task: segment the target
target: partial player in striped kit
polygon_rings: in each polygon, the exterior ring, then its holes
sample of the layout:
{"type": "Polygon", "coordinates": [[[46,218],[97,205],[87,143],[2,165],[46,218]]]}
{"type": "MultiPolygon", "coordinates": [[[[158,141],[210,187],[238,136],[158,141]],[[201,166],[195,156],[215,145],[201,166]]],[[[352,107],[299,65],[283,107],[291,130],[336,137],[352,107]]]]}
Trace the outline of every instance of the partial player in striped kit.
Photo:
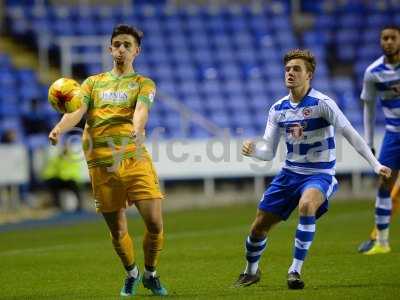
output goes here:
{"type": "Polygon", "coordinates": [[[286,160],[282,170],[274,179],[265,192],[259,204],[256,216],[245,243],[247,266],[234,285],[238,287],[248,286],[259,281],[261,274],[259,267],[259,260],[267,245],[268,234],[271,228],[282,220],[286,220],[295,208],[299,205],[299,221],[295,235],[294,246],[294,255],[292,263],[288,270],[287,284],[290,289],[304,289],[304,283],[300,277],[302,266],[313,240],[316,228],[316,220],[328,210],[328,199],[333,195],[337,188],[337,182],[334,176],[335,172],[335,132],[341,132],[350,143],[369,163],[376,173],[390,178],[391,170],[378,162],[361,136],[357,133],[332,99],[318,91],[311,88],[310,83],[314,73],[316,64],[314,56],[307,50],[296,49],[289,52],[284,56],[285,76],[285,84],[289,90],[289,94],[275,103],[269,110],[268,119],[262,145],[251,141],[245,141],[242,150],[243,155],[269,161],[273,159],[281,136],[285,138],[287,149],[286,160]]]}
{"type": "Polygon", "coordinates": [[[364,105],[364,118],[365,138],[371,149],[374,149],[374,129],[376,100],[379,98],[385,118],[385,126],[386,130],[379,158],[380,163],[384,164],[390,167],[393,171],[392,177],[388,179],[381,177],[379,183],[375,206],[375,226],[370,236],[370,240],[362,243],[359,247],[359,252],[368,255],[381,254],[390,252],[389,239],[389,226],[391,217],[400,210],[400,183],[395,184],[400,166],[400,27],[396,26],[385,26],[381,32],[380,41],[384,55],[379,58],[366,69],[364,76],[363,87],[361,95],[364,105]]]}

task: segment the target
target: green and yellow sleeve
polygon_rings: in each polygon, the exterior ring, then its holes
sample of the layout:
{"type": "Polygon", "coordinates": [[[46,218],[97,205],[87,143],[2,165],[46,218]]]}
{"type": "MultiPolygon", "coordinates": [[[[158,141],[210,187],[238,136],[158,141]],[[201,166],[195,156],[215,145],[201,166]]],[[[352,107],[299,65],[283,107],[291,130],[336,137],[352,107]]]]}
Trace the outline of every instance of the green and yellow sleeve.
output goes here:
{"type": "Polygon", "coordinates": [[[156,87],[155,83],[151,79],[147,78],[140,84],[140,89],[137,100],[138,101],[145,103],[150,109],[153,104],[156,91],[156,87]]]}
{"type": "Polygon", "coordinates": [[[88,77],[82,84],[81,87],[81,96],[82,102],[86,104],[89,107],[93,106],[92,100],[91,96],[94,83],[94,81],[92,77],[88,77]]]}

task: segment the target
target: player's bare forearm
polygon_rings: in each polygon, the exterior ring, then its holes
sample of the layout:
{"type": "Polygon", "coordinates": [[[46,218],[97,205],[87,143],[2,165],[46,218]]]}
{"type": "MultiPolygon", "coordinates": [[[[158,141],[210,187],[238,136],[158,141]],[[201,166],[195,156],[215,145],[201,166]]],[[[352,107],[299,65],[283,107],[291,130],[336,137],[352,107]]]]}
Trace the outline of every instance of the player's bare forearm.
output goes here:
{"type": "Polygon", "coordinates": [[[59,123],[53,128],[48,137],[52,145],[56,145],[58,142],[61,135],[66,132],[70,130],[79,123],[85,113],[86,113],[88,108],[87,105],[83,103],[81,107],[76,111],[71,113],[65,114],[63,116],[59,123]]]}
{"type": "Polygon", "coordinates": [[[60,121],[56,126],[59,130],[61,134],[66,132],[70,130],[76,126],[81,120],[84,115],[87,111],[87,106],[84,102],[81,107],[76,111],[71,113],[67,113],[63,115],[62,119],[60,121]]]}
{"type": "Polygon", "coordinates": [[[141,102],[138,102],[136,106],[133,118],[133,133],[134,137],[139,141],[137,142],[142,142],[144,138],[145,134],[145,127],[147,123],[149,111],[147,105],[141,102]]]}

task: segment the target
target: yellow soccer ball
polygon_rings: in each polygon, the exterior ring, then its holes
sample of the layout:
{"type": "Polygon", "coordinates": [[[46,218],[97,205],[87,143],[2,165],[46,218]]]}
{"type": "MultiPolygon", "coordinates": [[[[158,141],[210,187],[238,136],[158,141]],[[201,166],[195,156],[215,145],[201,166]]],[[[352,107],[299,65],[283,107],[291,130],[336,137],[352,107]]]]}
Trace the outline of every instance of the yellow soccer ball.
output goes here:
{"type": "Polygon", "coordinates": [[[61,113],[70,113],[75,111],[81,107],[81,99],[77,96],[80,92],[80,84],[73,79],[67,78],[60,78],[51,84],[48,91],[48,100],[52,107],[57,111],[61,113]]]}

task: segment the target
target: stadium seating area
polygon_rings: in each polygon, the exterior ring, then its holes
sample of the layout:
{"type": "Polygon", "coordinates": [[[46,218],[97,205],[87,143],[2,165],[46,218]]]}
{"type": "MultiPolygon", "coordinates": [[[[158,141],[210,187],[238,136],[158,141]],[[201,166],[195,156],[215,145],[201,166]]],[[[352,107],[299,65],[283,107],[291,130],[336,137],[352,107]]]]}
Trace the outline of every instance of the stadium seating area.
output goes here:
{"type": "Polygon", "coordinates": [[[9,56],[0,53],[0,137],[6,131],[11,130],[15,132],[17,141],[24,141],[29,144],[34,144],[39,140],[45,142],[46,138],[40,137],[40,132],[46,132],[46,125],[39,128],[40,123],[48,124],[47,127],[55,122],[58,116],[47,104],[47,87],[39,82],[37,74],[33,69],[18,69],[12,64],[9,56]],[[27,124],[37,123],[36,129],[27,124]],[[27,139],[22,138],[29,135],[27,139]]]}
{"type": "MultiPolygon", "coordinates": [[[[342,1],[344,5],[333,8],[328,5],[331,1],[303,1],[303,9],[315,14],[316,21],[312,29],[306,32],[300,39],[294,35],[290,17],[289,1],[274,1],[262,7],[243,7],[235,6],[224,8],[193,6],[179,9],[159,4],[136,4],[131,11],[121,7],[103,7],[87,8],[46,6],[34,9],[28,1],[7,1],[8,32],[17,38],[29,37],[34,45],[40,35],[47,35],[53,39],[59,36],[109,35],[113,25],[124,22],[136,25],[144,31],[143,51],[135,66],[138,71],[153,78],[158,83],[159,99],[163,95],[174,97],[192,110],[205,116],[221,127],[228,127],[234,135],[237,128],[245,128],[244,136],[261,135],[265,122],[266,112],[271,103],[286,94],[283,84],[282,56],[288,49],[301,46],[311,48],[318,58],[317,70],[313,85],[334,97],[356,127],[360,127],[362,120],[361,108],[358,98],[364,68],[380,55],[378,39],[380,26],[390,21],[400,23],[400,6],[367,6],[360,1],[342,1]],[[333,77],[330,71],[328,56],[333,57],[342,63],[352,64],[354,74],[333,77]]],[[[0,99],[0,116],[8,115],[13,120],[24,112],[27,102],[33,97],[39,97],[45,104],[46,88],[39,83],[33,70],[15,70],[5,55],[0,57],[0,88],[3,92],[0,99]]],[[[170,108],[162,101],[157,101],[149,125],[150,129],[160,126],[166,127],[165,138],[175,138],[187,135],[192,138],[206,137],[211,135],[198,126],[191,124],[187,133],[181,131],[182,119],[177,111],[170,108]]],[[[84,66],[87,75],[101,71],[99,65],[88,64],[84,66]]],[[[57,116],[47,108],[42,111],[52,123],[57,116]]],[[[94,50],[83,45],[77,51],[83,54],[94,50]]],[[[374,3],[386,3],[391,1],[370,1],[374,3]]],[[[378,115],[378,121],[382,124],[383,119],[378,115]]]]}

